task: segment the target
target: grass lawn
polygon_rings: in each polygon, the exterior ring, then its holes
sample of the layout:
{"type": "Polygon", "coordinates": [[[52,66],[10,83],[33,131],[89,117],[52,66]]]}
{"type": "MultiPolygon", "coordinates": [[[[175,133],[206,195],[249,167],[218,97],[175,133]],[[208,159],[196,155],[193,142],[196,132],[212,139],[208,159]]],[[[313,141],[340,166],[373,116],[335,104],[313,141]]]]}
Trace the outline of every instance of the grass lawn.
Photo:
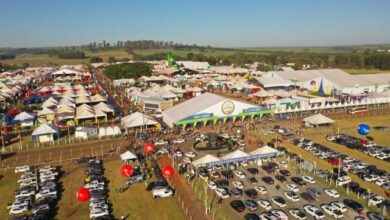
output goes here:
{"type": "Polygon", "coordinates": [[[109,190],[110,192],[109,199],[112,204],[113,212],[114,217],[119,219],[121,215],[129,217],[126,219],[139,219],[146,220],[150,219],[169,220],[173,219],[177,220],[186,219],[184,214],[181,210],[179,204],[174,197],[160,199],[159,201],[152,198],[152,193],[147,191],[144,183],[141,183],[133,185],[126,191],[122,193],[116,193],[115,188],[124,187],[125,178],[121,175],[120,170],[122,163],[120,160],[104,163],[105,171],[105,175],[109,181],[109,190]]]}
{"type": "Polygon", "coordinates": [[[66,172],[65,173],[60,180],[62,183],[64,191],[62,192],[62,196],[60,200],[57,204],[57,209],[58,207],[56,218],[58,219],[81,220],[85,219],[85,220],[89,219],[89,203],[87,202],[82,203],[77,201],[76,197],[76,193],[78,189],[83,187],[83,181],[85,177],[84,170],[87,166],[85,164],[81,165],[72,165],[74,164],[68,166],[61,169],[66,172]]]}
{"type": "Polygon", "coordinates": [[[390,70],[371,69],[341,69],[348,73],[353,74],[370,74],[385,73],[389,73],[390,71],[390,70]]]}
{"type": "Polygon", "coordinates": [[[19,188],[19,184],[17,183],[18,177],[19,179],[20,174],[14,174],[13,171],[12,172],[4,173],[0,173],[2,177],[0,180],[0,193],[1,197],[0,202],[0,215],[2,219],[6,219],[9,215],[9,210],[6,209],[8,203],[12,203],[14,200],[14,191],[18,189],[19,188]]]}
{"type": "Polygon", "coordinates": [[[88,65],[90,57],[95,56],[101,57],[106,62],[110,56],[114,57],[117,59],[129,58],[130,59],[133,57],[124,50],[109,50],[107,51],[99,51],[95,52],[85,51],[85,54],[87,58],[83,59],[60,59],[56,56],[50,56],[46,54],[35,55],[33,54],[24,54],[18,55],[15,59],[2,61],[2,63],[7,64],[15,64],[20,65],[25,63],[29,63],[31,67],[32,66],[36,66],[46,64],[71,65],[69,64],[80,64],[84,63],[88,65]]]}

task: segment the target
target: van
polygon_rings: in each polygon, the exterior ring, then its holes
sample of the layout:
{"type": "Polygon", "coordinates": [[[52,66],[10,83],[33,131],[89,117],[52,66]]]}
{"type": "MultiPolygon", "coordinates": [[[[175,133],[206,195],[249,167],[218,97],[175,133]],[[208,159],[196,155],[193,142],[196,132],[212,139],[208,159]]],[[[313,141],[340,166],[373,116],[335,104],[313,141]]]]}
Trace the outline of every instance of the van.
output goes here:
{"type": "Polygon", "coordinates": [[[144,181],[144,179],[142,175],[135,175],[137,176],[133,176],[129,178],[126,182],[127,186],[128,184],[129,186],[134,184],[137,183],[144,181]]]}
{"type": "Polygon", "coordinates": [[[321,192],[317,189],[312,187],[309,187],[307,190],[308,193],[315,198],[319,198],[321,196],[321,192]]]}
{"type": "Polygon", "coordinates": [[[152,192],[154,200],[155,199],[163,198],[165,197],[169,197],[173,195],[173,190],[168,187],[157,187],[159,188],[154,188],[152,192]]]}
{"type": "Polygon", "coordinates": [[[15,173],[19,173],[29,171],[30,169],[30,167],[28,166],[19,166],[15,168],[15,173]]]}

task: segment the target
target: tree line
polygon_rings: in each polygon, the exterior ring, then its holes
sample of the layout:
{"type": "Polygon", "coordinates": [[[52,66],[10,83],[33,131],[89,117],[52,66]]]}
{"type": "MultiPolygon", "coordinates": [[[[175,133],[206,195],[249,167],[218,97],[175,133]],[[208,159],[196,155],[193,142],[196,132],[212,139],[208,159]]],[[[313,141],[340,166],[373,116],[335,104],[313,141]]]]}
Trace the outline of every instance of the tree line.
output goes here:
{"type": "Polygon", "coordinates": [[[128,63],[114,64],[109,66],[105,68],[104,73],[107,76],[112,79],[130,78],[134,78],[135,79],[142,76],[151,76],[153,71],[153,67],[151,64],[140,62],[136,62],[134,63],[128,63]]]}

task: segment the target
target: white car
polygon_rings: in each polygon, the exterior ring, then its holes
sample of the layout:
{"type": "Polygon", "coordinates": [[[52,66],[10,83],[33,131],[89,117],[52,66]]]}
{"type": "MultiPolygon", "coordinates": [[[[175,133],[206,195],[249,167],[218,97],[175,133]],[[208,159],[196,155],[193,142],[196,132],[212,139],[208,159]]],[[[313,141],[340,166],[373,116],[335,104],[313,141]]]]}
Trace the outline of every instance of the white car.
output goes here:
{"type": "Polygon", "coordinates": [[[226,191],[226,190],[222,188],[218,188],[216,189],[215,190],[216,194],[223,199],[229,198],[230,196],[226,191]]]}
{"type": "Polygon", "coordinates": [[[266,194],[267,194],[267,190],[266,187],[258,185],[256,185],[255,188],[255,190],[259,192],[259,193],[263,195],[266,194]]]}
{"type": "Polygon", "coordinates": [[[18,206],[16,207],[11,207],[10,212],[9,210],[9,214],[20,214],[28,211],[29,210],[28,206],[18,206]]]}
{"type": "Polygon", "coordinates": [[[15,193],[15,198],[18,198],[31,196],[35,195],[36,192],[32,190],[22,190],[15,193]]]}
{"type": "Polygon", "coordinates": [[[107,216],[109,215],[109,213],[108,209],[103,209],[98,208],[90,210],[90,218],[92,219],[100,217],[107,216]]]}
{"type": "Polygon", "coordinates": [[[375,183],[376,184],[380,186],[381,186],[387,182],[389,181],[385,178],[380,178],[376,180],[375,183]]]}
{"type": "Polygon", "coordinates": [[[186,142],[185,141],[185,140],[181,138],[176,138],[178,139],[174,139],[173,142],[174,144],[178,144],[186,142]]]}
{"type": "Polygon", "coordinates": [[[57,192],[55,191],[46,190],[42,190],[36,194],[35,197],[37,199],[41,199],[42,197],[51,196],[57,195],[57,192]]]}
{"type": "Polygon", "coordinates": [[[279,218],[279,219],[288,220],[288,218],[287,214],[283,211],[279,209],[280,210],[272,210],[271,213],[279,218]]]}
{"type": "Polygon", "coordinates": [[[338,177],[336,180],[336,184],[337,186],[341,186],[349,183],[353,180],[351,180],[351,177],[347,176],[341,176],[343,177],[338,177]]]}
{"type": "Polygon", "coordinates": [[[334,189],[329,188],[325,188],[327,189],[324,189],[324,192],[329,196],[335,198],[339,198],[340,196],[338,192],[334,189]]]}
{"type": "Polygon", "coordinates": [[[217,188],[217,184],[213,181],[208,181],[207,185],[210,189],[215,190],[217,188]]]}
{"type": "Polygon", "coordinates": [[[157,188],[153,189],[152,194],[153,194],[153,198],[156,199],[162,198],[169,197],[173,195],[173,193],[172,189],[171,189],[167,187],[160,187],[162,188],[157,188]]]}
{"type": "Polygon", "coordinates": [[[307,215],[303,212],[297,208],[291,208],[293,209],[289,209],[288,211],[290,214],[291,215],[296,219],[301,220],[305,220],[307,217],[307,215]]]}
{"type": "Polygon", "coordinates": [[[291,191],[286,191],[288,192],[284,192],[285,197],[290,200],[294,202],[298,202],[300,200],[299,196],[295,193],[291,191]]]}
{"type": "Polygon", "coordinates": [[[159,140],[155,142],[155,146],[159,146],[168,144],[168,141],[162,139],[160,140],[159,140]]]}
{"type": "Polygon", "coordinates": [[[107,204],[105,203],[100,202],[98,203],[90,203],[90,209],[99,209],[97,208],[103,209],[107,209],[109,208],[107,204]]]}
{"type": "Polygon", "coordinates": [[[195,153],[191,151],[187,152],[186,151],[185,155],[190,158],[195,158],[196,157],[196,153],[195,153]]]}
{"type": "Polygon", "coordinates": [[[334,201],[336,202],[332,202],[329,204],[335,207],[335,208],[339,210],[343,213],[344,213],[348,210],[347,209],[346,205],[340,202],[334,201]]]}
{"type": "Polygon", "coordinates": [[[268,202],[270,201],[264,199],[260,199],[257,203],[259,203],[257,204],[266,210],[271,210],[272,208],[271,202],[268,202]]]}
{"type": "Polygon", "coordinates": [[[321,205],[321,208],[328,214],[332,217],[337,219],[342,218],[344,217],[341,211],[334,207],[334,206],[327,204],[323,204],[325,205],[321,205]]]}
{"type": "Polygon", "coordinates": [[[168,154],[169,153],[168,149],[164,148],[159,149],[156,153],[159,154],[168,154]]]}
{"type": "Polygon", "coordinates": [[[302,178],[305,182],[314,184],[316,182],[314,178],[310,176],[302,176],[302,178]]]}
{"type": "Polygon", "coordinates": [[[260,220],[281,220],[276,216],[274,215],[270,212],[265,212],[259,215],[260,220]]]}
{"type": "Polygon", "coordinates": [[[238,178],[243,179],[246,177],[245,173],[241,171],[236,170],[235,172],[234,170],[234,173],[238,178]]]}
{"type": "Polygon", "coordinates": [[[30,167],[28,166],[19,166],[15,168],[15,173],[19,173],[29,171],[30,169],[30,167]]]}
{"type": "Polygon", "coordinates": [[[14,208],[24,206],[28,206],[29,204],[29,202],[25,200],[21,200],[17,199],[12,203],[11,208],[14,208]]]}
{"type": "Polygon", "coordinates": [[[183,155],[182,151],[178,150],[177,149],[174,153],[175,156],[178,157],[182,157],[183,155]]]}
{"type": "Polygon", "coordinates": [[[32,181],[36,181],[38,179],[34,176],[32,177],[27,177],[21,178],[16,181],[19,183],[24,183],[32,181]]]}
{"type": "Polygon", "coordinates": [[[289,183],[291,184],[287,184],[287,188],[292,191],[295,192],[299,192],[299,186],[298,185],[294,183],[289,183]]]}
{"type": "Polygon", "coordinates": [[[368,175],[364,177],[364,180],[370,182],[374,182],[380,178],[378,175],[376,175],[370,174],[372,175],[368,175]]]}
{"type": "Polygon", "coordinates": [[[35,207],[34,206],[33,213],[34,215],[35,213],[44,211],[46,212],[47,210],[47,213],[50,209],[50,206],[47,204],[43,204],[39,205],[35,207]]]}
{"type": "Polygon", "coordinates": [[[233,181],[233,186],[234,186],[239,189],[243,189],[244,187],[244,185],[242,181],[233,181]]]}
{"type": "Polygon", "coordinates": [[[377,196],[379,195],[375,196],[371,198],[368,200],[368,204],[376,206],[377,205],[381,203],[385,200],[382,196],[377,196]]]}
{"type": "Polygon", "coordinates": [[[316,219],[323,219],[325,218],[325,214],[316,207],[310,204],[306,205],[303,206],[304,211],[316,219]]]}

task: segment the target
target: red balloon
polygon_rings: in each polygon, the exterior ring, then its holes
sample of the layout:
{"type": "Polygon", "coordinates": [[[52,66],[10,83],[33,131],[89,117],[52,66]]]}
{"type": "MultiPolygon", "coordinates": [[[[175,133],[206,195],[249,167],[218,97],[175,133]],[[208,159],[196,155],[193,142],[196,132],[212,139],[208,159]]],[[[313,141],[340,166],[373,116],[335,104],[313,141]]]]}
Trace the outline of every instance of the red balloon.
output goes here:
{"type": "Polygon", "coordinates": [[[173,167],[172,167],[168,165],[166,166],[164,166],[162,170],[162,174],[163,176],[168,178],[172,176],[173,176],[174,172],[174,171],[173,167]]]}
{"type": "Polygon", "coordinates": [[[85,188],[80,188],[82,189],[79,189],[76,195],[76,196],[78,200],[78,201],[83,202],[88,201],[90,198],[90,193],[89,189],[85,188]]]}
{"type": "Polygon", "coordinates": [[[144,145],[144,150],[146,154],[150,154],[151,153],[155,150],[155,146],[152,144],[148,143],[144,145]]]}
{"type": "Polygon", "coordinates": [[[121,171],[122,175],[126,177],[130,177],[133,173],[133,167],[128,164],[123,164],[125,165],[122,165],[121,171]]]}

